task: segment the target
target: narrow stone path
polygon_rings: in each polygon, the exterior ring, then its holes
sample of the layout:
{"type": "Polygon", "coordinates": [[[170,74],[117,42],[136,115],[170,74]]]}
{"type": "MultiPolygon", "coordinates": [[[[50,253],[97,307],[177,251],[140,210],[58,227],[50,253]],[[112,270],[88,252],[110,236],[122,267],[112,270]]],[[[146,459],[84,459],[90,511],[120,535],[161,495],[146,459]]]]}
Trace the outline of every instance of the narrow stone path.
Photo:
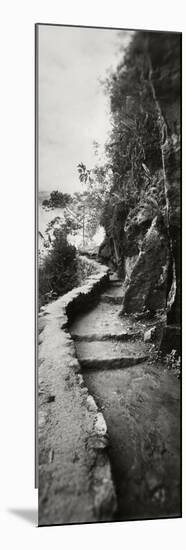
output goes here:
{"type": "Polygon", "coordinates": [[[116,489],[118,504],[116,520],[164,517],[176,517],[180,515],[180,382],[173,374],[161,365],[152,365],[148,363],[149,351],[149,344],[143,341],[144,329],[151,325],[150,321],[144,325],[142,321],[134,322],[130,316],[119,317],[122,298],[122,283],[113,275],[108,289],[101,295],[98,305],[86,313],[77,317],[70,330],[75,343],[77,355],[82,368],[84,379],[89,391],[94,397],[98,406],[103,413],[107,424],[110,441],[109,451],[113,477],[116,489]]]}

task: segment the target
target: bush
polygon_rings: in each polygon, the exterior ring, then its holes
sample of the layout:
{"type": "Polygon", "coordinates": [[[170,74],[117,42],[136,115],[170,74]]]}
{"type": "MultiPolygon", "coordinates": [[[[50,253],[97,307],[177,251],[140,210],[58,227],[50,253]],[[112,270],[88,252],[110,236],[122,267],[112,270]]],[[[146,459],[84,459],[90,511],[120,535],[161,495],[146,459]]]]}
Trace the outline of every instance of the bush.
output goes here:
{"type": "Polygon", "coordinates": [[[68,243],[66,234],[64,230],[60,229],[55,232],[55,239],[51,248],[43,264],[39,269],[39,306],[46,304],[52,299],[56,299],[58,296],[62,295],[71,290],[77,283],[77,267],[76,248],[68,243]]]}
{"type": "Polygon", "coordinates": [[[150,349],[149,364],[160,364],[164,366],[169,370],[172,371],[179,379],[181,376],[181,371],[182,367],[181,362],[181,358],[178,354],[175,349],[172,349],[171,352],[164,355],[162,353],[156,346],[154,343],[150,349]]]}
{"type": "Polygon", "coordinates": [[[42,204],[42,206],[46,206],[50,208],[65,208],[71,201],[71,196],[67,193],[65,193],[57,191],[52,191],[50,195],[50,199],[49,200],[45,199],[42,204]]]}
{"type": "Polygon", "coordinates": [[[165,356],[164,361],[165,365],[167,366],[168,370],[173,370],[177,376],[179,378],[180,378],[181,372],[181,357],[177,354],[176,350],[173,349],[170,353],[165,356]]]}

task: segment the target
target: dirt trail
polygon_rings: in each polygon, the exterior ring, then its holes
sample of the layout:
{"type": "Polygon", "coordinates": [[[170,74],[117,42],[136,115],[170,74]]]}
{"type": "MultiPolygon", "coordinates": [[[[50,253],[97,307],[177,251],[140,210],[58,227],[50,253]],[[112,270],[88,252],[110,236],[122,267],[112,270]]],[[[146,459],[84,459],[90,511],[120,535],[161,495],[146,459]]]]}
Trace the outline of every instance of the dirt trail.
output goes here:
{"type": "Polygon", "coordinates": [[[110,441],[109,452],[118,501],[117,520],[163,517],[176,517],[180,515],[180,383],[173,373],[167,370],[161,365],[148,365],[149,345],[143,342],[144,325],[140,322],[134,324],[131,317],[118,317],[122,296],[122,286],[119,280],[115,280],[110,283],[110,287],[101,295],[99,304],[86,314],[77,317],[71,328],[71,333],[74,339],[78,358],[82,368],[85,381],[89,391],[94,397],[98,406],[103,413],[107,424],[110,441]]]}

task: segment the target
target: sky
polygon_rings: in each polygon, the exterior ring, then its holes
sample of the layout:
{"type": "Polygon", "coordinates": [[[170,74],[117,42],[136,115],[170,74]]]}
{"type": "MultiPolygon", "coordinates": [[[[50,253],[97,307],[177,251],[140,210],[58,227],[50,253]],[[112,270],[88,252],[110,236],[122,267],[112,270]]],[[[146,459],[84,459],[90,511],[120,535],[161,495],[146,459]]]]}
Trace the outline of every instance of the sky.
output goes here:
{"type": "Polygon", "coordinates": [[[107,29],[94,29],[39,25],[38,81],[39,161],[39,191],[47,191],[58,190],[71,193],[79,190],[79,183],[77,169],[77,164],[82,161],[89,169],[94,166],[96,159],[93,146],[93,141],[97,141],[100,145],[100,152],[103,152],[104,143],[108,137],[110,128],[109,99],[104,92],[104,88],[100,81],[106,77],[108,69],[115,69],[122,56],[120,49],[121,44],[125,45],[129,42],[131,33],[127,31],[119,31],[107,29]]]}

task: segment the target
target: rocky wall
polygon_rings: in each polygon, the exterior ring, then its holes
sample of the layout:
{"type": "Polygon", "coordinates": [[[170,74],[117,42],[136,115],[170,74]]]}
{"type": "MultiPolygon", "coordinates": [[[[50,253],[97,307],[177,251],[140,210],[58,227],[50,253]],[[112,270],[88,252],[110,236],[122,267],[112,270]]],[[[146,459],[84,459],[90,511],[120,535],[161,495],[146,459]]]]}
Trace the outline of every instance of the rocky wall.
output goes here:
{"type": "Polygon", "coordinates": [[[133,267],[130,272],[130,275],[124,285],[124,290],[123,311],[127,313],[142,312],[149,309],[152,313],[159,309],[166,308],[167,285],[169,261],[169,246],[167,232],[162,220],[159,217],[155,217],[143,241],[139,255],[133,265],[133,267]]]}

